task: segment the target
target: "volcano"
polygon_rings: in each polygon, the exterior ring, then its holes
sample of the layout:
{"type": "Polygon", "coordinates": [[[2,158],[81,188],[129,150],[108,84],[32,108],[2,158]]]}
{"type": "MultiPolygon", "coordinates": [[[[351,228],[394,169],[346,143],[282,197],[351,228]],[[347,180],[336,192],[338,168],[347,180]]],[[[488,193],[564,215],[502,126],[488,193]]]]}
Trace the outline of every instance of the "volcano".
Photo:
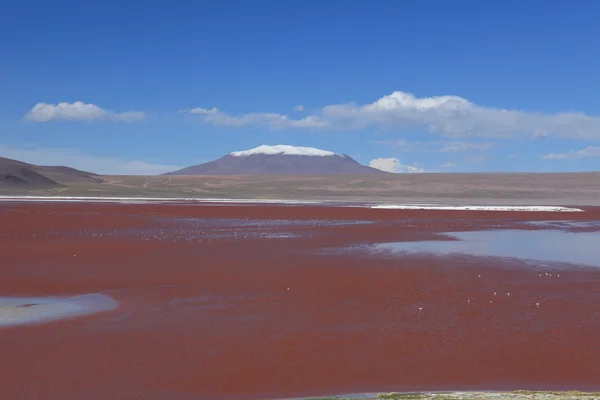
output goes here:
{"type": "Polygon", "coordinates": [[[164,175],[307,175],[379,175],[387,173],[377,169],[360,164],[348,155],[341,154],[309,147],[300,147],[285,145],[276,145],[272,146],[262,145],[253,149],[233,152],[213,161],[184,168],[164,175]]]}

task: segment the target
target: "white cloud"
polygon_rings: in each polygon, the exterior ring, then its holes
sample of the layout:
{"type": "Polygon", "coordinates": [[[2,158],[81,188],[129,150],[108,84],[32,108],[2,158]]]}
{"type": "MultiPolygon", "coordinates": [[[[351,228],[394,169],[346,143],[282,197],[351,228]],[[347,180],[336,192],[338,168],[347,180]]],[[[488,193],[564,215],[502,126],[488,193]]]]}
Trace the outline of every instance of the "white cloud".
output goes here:
{"type": "Polygon", "coordinates": [[[299,105],[295,107],[294,110],[294,111],[301,112],[305,110],[304,106],[303,105],[299,105]]]}
{"type": "Polygon", "coordinates": [[[468,151],[479,150],[483,151],[491,149],[492,147],[491,143],[482,143],[460,142],[447,142],[443,147],[438,150],[441,152],[463,152],[468,151]]]}
{"type": "Polygon", "coordinates": [[[315,128],[327,126],[327,122],[322,120],[318,117],[314,116],[310,116],[300,119],[290,119],[288,116],[275,113],[250,113],[234,116],[224,112],[215,107],[210,109],[200,108],[193,108],[188,111],[189,114],[201,116],[204,121],[215,125],[219,125],[235,127],[239,127],[257,125],[257,126],[264,125],[268,126],[273,129],[284,128],[315,128]]]}
{"type": "Polygon", "coordinates": [[[378,158],[370,161],[369,166],[383,171],[397,173],[421,173],[426,171],[416,163],[412,165],[404,165],[396,158],[378,158]]]}
{"type": "Polygon", "coordinates": [[[323,114],[326,120],[337,125],[352,128],[360,128],[371,125],[382,125],[397,129],[418,126],[424,126],[428,131],[453,136],[509,137],[527,133],[531,134],[586,138],[600,138],[600,118],[587,116],[581,113],[564,113],[551,115],[504,109],[489,108],[476,105],[463,98],[455,96],[442,96],[423,98],[417,98],[410,93],[394,92],[390,95],[385,96],[373,103],[361,106],[354,103],[324,107],[323,114]]]}
{"type": "Polygon", "coordinates": [[[456,166],[456,164],[452,162],[449,162],[445,163],[439,166],[442,168],[451,168],[456,166]]]}
{"type": "Polygon", "coordinates": [[[182,166],[158,164],[137,160],[124,160],[115,158],[89,155],[84,154],[77,150],[72,149],[50,148],[17,148],[6,146],[0,146],[0,156],[38,165],[48,165],[52,166],[63,165],[90,172],[109,175],[155,175],[176,170],[182,168],[182,166]]]}
{"type": "Polygon", "coordinates": [[[600,157],[600,146],[588,146],[584,148],[579,150],[571,150],[567,152],[563,153],[552,153],[542,156],[542,158],[549,160],[574,159],[596,157],[600,157]]]}
{"type": "Polygon", "coordinates": [[[215,107],[214,107],[210,109],[200,108],[194,108],[186,110],[180,110],[180,112],[188,112],[191,114],[197,114],[204,115],[215,114],[219,112],[219,110],[215,107]]]}
{"type": "Polygon", "coordinates": [[[362,105],[354,103],[331,105],[325,107],[317,113],[302,119],[294,120],[280,114],[264,113],[244,114],[234,116],[215,109],[203,111],[215,111],[204,115],[205,122],[239,127],[251,124],[261,124],[276,127],[326,128],[342,130],[354,130],[374,126],[396,130],[422,127],[431,132],[448,136],[499,137],[525,136],[530,137],[560,137],[584,139],[600,139],[600,118],[576,112],[549,114],[480,106],[458,96],[439,96],[419,98],[410,93],[396,91],[372,103],[362,105]]]}
{"type": "Polygon", "coordinates": [[[132,111],[128,112],[116,113],[103,109],[96,105],[92,104],[87,104],[80,101],[69,103],[64,102],[56,104],[39,103],[34,106],[25,117],[28,120],[38,122],[45,122],[63,120],[93,122],[91,121],[106,120],[128,122],[132,122],[141,120],[145,118],[145,114],[142,112],[132,111]]]}

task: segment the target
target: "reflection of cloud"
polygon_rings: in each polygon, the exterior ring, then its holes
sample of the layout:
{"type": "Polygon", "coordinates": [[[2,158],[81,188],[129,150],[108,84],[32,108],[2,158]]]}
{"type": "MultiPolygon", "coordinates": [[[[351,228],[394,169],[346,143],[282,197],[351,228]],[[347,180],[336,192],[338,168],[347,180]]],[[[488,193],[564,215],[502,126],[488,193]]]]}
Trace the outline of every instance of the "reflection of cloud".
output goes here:
{"type": "Polygon", "coordinates": [[[600,239],[600,232],[589,232],[571,233],[558,230],[500,230],[496,231],[484,231],[451,233],[449,234],[459,240],[454,241],[433,241],[411,242],[387,243],[375,245],[377,250],[397,251],[413,253],[423,252],[447,255],[455,253],[484,257],[491,257],[514,258],[525,260],[535,260],[550,263],[554,262],[587,265],[600,266],[600,247],[596,245],[600,239]]]}

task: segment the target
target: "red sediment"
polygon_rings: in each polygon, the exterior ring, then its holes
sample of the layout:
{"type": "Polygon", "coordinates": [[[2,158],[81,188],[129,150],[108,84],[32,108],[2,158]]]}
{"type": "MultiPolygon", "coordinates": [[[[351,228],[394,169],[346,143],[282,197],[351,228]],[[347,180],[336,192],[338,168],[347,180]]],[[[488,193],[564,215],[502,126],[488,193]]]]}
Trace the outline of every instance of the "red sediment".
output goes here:
{"type": "MultiPolygon", "coordinates": [[[[329,249],[369,242],[428,239],[440,232],[489,228],[496,226],[525,228],[520,220],[600,220],[600,209],[590,209],[583,213],[420,211],[293,206],[219,206],[98,204],[9,204],[0,206],[0,295],[41,296],[105,292],[121,302],[118,310],[70,320],[0,330],[1,382],[3,396],[12,399],[107,399],[122,398],[259,399],[367,391],[438,389],[600,388],[600,271],[585,268],[561,272],[561,278],[545,279],[517,263],[470,257],[391,257],[329,249]],[[266,229],[275,232],[291,232],[300,236],[282,239],[234,236],[211,238],[191,236],[181,218],[221,218],[315,220],[361,220],[373,223],[357,225],[295,225],[266,229]]],[[[218,233],[232,233],[232,227],[222,226],[218,233]]]]}

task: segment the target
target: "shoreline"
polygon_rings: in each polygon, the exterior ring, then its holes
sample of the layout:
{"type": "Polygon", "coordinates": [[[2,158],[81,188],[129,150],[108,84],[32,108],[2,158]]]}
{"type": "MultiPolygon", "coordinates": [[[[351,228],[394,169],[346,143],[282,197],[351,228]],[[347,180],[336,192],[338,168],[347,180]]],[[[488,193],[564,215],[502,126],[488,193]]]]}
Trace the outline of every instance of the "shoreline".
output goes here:
{"type": "Polygon", "coordinates": [[[362,204],[356,203],[347,205],[353,201],[342,201],[286,199],[221,198],[157,197],[128,197],[74,196],[0,196],[0,202],[72,202],[95,203],[117,203],[164,204],[181,203],[192,204],[196,203],[203,204],[227,204],[292,205],[318,205],[338,207],[348,207],[393,210],[434,210],[463,211],[502,211],[537,212],[583,212],[584,210],[580,208],[569,207],[564,205],[502,205],[467,204],[463,203],[451,205],[443,203],[400,203],[390,204],[390,202],[366,201],[362,204]]]}
{"type": "Polygon", "coordinates": [[[506,391],[480,391],[452,391],[420,392],[402,392],[380,393],[362,393],[331,396],[305,398],[287,399],[288,400],[352,400],[356,399],[365,400],[435,400],[458,400],[460,399],[481,400],[579,400],[583,399],[590,400],[595,400],[600,399],[600,392],[590,392],[575,390],[553,391],[522,390],[506,391]]]}

